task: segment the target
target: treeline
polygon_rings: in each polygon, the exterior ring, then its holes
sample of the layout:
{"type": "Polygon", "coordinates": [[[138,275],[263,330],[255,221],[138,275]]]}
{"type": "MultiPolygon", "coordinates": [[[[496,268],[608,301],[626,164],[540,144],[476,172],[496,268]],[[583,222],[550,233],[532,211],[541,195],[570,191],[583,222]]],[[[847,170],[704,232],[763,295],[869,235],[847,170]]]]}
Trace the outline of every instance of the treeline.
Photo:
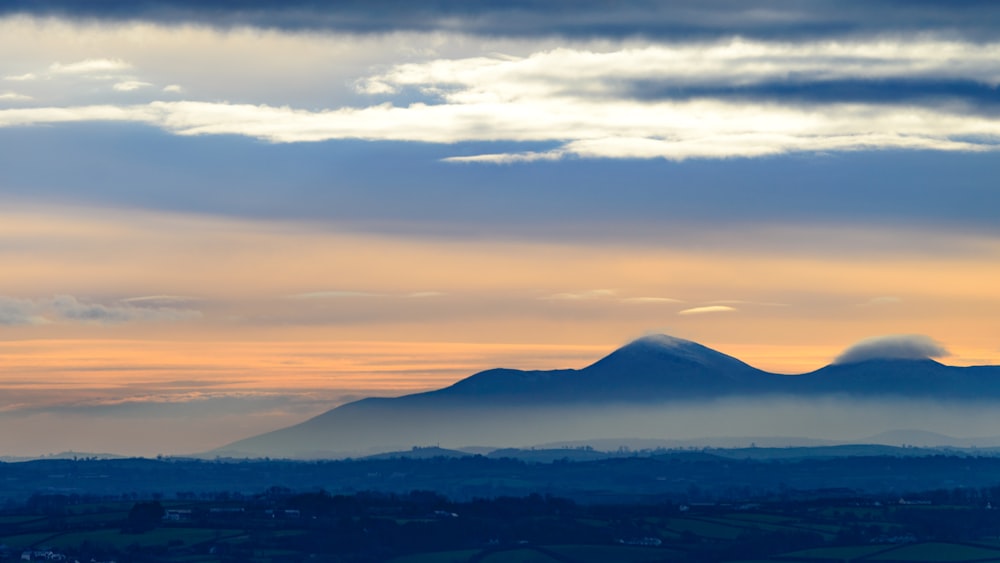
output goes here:
{"type": "Polygon", "coordinates": [[[24,502],[35,491],[63,491],[69,495],[136,500],[158,494],[170,499],[207,500],[226,490],[232,499],[241,499],[274,485],[301,490],[327,490],[339,495],[369,490],[401,494],[413,489],[432,490],[457,500],[526,496],[534,492],[573,499],[582,503],[690,502],[722,501],[735,498],[790,497],[823,489],[838,490],[847,495],[942,489],[978,490],[996,485],[1000,474],[1000,458],[941,455],[910,457],[885,456],[785,459],[739,459],[703,452],[676,452],[585,461],[558,460],[540,464],[516,459],[475,456],[422,459],[401,458],[327,461],[146,459],[86,460],[47,460],[17,463],[0,463],[0,507],[6,502],[24,502]]]}
{"type": "Polygon", "coordinates": [[[204,556],[220,561],[383,561],[408,554],[438,551],[473,550],[483,554],[499,550],[524,549],[552,550],[557,546],[596,546],[663,550],[674,561],[714,561],[770,557],[802,549],[916,542],[967,542],[995,538],[1000,527],[1000,511],[991,507],[1000,501],[1000,486],[977,489],[952,488],[896,495],[824,496],[822,490],[812,491],[808,498],[764,498],[705,503],[666,502],[625,504],[582,504],[569,499],[537,493],[519,497],[480,498],[457,501],[434,491],[418,490],[402,494],[371,491],[337,495],[323,490],[300,491],[276,485],[254,494],[221,492],[204,499],[160,494],[132,501],[114,501],[55,493],[35,493],[25,503],[3,509],[0,521],[0,544],[27,532],[52,538],[85,538],[64,548],[67,556],[128,561],[167,561],[204,556]],[[116,544],[108,543],[108,537],[120,537],[116,544]]]}

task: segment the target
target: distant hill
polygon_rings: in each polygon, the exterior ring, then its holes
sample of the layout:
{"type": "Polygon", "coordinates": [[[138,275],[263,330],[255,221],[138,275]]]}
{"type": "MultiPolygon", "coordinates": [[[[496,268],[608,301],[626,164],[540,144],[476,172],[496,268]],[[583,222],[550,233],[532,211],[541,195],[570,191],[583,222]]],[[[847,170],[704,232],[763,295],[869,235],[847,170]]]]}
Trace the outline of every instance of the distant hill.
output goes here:
{"type": "MultiPolygon", "coordinates": [[[[208,454],[238,457],[341,457],[410,449],[414,444],[440,443],[451,449],[474,443],[519,447],[551,442],[607,439],[629,434],[639,438],[677,439],[677,429],[658,421],[657,414],[715,409],[716,416],[704,414],[698,423],[710,426],[721,421],[740,429],[739,410],[724,407],[733,401],[760,406],[779,398],[793,403],[827,397],[872,400],[923,400],[980,401],[991,398],[1000,400],[1000,366],[950,367],[927,358],[875,358],[859,362],[835,364],[803,375],[781,375],[762,371],[737,359],[694,342],[661,334],[637,339],[585,368],[542,371],[495,369],[483,371],[439,390],[393,398],[370,398],[345,404],[297,425],[235,442],[208,454]]],[[[713,436],[708,430],[697,435],[713,436]]]]}
{"type": "Polygon", "coordinates": [[[613,458],[616,454],[598,450],[582,448],[544,448],[536,449],[502,448],[489,453],[486,457],[493,458],[508,458],[537,463],[549,463],[562,460],[571,461],[588,461],[613,458]]]}
{"type": "Polygon", "coordinates": [[[825,459],[848,457],[921,457],[935,455],[941,452],[930,448],[901,447],[873,444],[849,444],[836,446],[771,448],[765,447],[708,450],[719,457],[738,459],[778,460],[825,459]]]}
{"type": "Polygon", "coordinates": [[[868,444],[903,445],[921,447],[956,448],[1000,448],[1000,436],[966,437],[959,438],[928,431],[908,429],[899,429],[884,432],[858,440],[857,443],[868,444]]]}
{"type": "Polygon", "coordinates": [[[437,447],[414,447],[409,450],[388,452],[367,456],[363,458],[372,460],[385,459],[430,459],[442,457],[448,458],[463,457],[474,455],[461,451],[448,449],[437,447]]]}
{"type": "Polygon", "coordinates": [[[104,460],[123,459],[127,457],[115,454],[105,453],[92,453],[68,451],[59,453],[37,456],[0,456],[0,462],[8,463],[39,460],[104,460]]]}

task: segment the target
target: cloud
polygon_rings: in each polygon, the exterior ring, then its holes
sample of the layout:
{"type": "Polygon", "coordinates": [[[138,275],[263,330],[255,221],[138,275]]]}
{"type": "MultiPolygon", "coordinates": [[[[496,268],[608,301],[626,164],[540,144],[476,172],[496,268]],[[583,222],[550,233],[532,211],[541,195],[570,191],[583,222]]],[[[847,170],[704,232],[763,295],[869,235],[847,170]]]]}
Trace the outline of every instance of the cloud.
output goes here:
{"type": "Polygon", "coordinates": [[[116,91],[123,92],[129,92],[152,86],[152,83],[134,80],[127,80],[115,84],[111,87],[116,91]]]}
{"type": "Polygon", "coordinates": [[[221,413],[228,414],[258,414],[277,409],[287,409],[291,412],[308,406],[315,410],[331,404],[327,396],[320,399],[310,397],[310,390],[295,394],[261,391],[205,391],[194,389],[156,389],[153,384],[148,390],[136,389],[126,389],[132,394],[113,396],[104,396],[80,399],[61,397],[51,397],[48,403],[20,404],[5,405],[0,408],[0,414],[28,415],[45,412],[67,414],[73,413],[88,416],[107,416],[113,414],[144,417],[202,416],[217,416],[221,413]]]}
{"type": "Polygon", "coordinates": [[[720,300],[710,301],[714,304],[727,305],[744,305],[768,307],[788,307],[787,303],[760,301],[755,301],[727,299],[728,300],[720,300]]]}
{"type": "Polygon", "coordinates": [[[45,324],[49,321],[38,312],[37,308],[32,301],[0,296],[0,326],[9,326],[38,325],[45,324]]]}
{"type": "Polygon", "coordinates": [[[355,291],[339,291],[322,291],[302,293],[286,296],[286,298],[300,300],[327,299],[355,298],[360,297],[378,297],[384,295],[379,293],[355,291]]]}
{"type": "Polygon", "coordinates": [[[608,301],[618,303],[634,305],[649,305],[682,303],[682,300],[667,297],[651,296],[621,297],[619,290],[605,289],[590,290],[570,292],[562,292],[540,297],[543,300],[566,301],[577,301],[581,302],[590,301],[608,301]]]}
{"type": "Polygon", "coordinates": [[[446,293],[435,291],[420,291],[400,294],[354,291],[333,290],[335,291],[321,291],[296,294],[285,296],[286,299],[305,300],[337,299],[356,298],[373,298],[377,297],[421,299],[444,296],[446,293]]]}
{"type": "Polygon", "coordinates": [[[387,105],[316,112],[279,107],[199,102],[153,102],[147,105],[12,109],[0,110],[0,127],[86,122],[138,122],[157,126],[181,135],[241,135],[279,143],[351,139],[453,143],[468,141],[549,141],[583,134],[608,135],[568,142],[553,154],[590,158],[667,159],[754,157],[800,152],[851,151],[866,149],[899,149],[978,152],[1000,149],[1000,120],[927,109],[842,106],[825,111],[704,101],[639,106],[610,102],[575,108],[579,113],[560,112],[555,101],[538,101],[536,105],[504,109],[491,105],[457,106],[417,104],[404,108],[387,105]],[[615,136],[624,130],[649,135],[645,137],[615,136]]]}
{"type": "MultiPolygon", "coordinates": [[[[910,89],[942,83],[954,90],[956,80],[995,87],[1000,80],[1000,66],[994,57],[998,44],[910,38],[906,39],[797,42],[772,42],[731,39],[713,43],[649,44],[621,44],[600,48],[566,47],[544,50],[517,57],[498,55],[434,60],[396,65],[358,82],[360,92],[386,94],[409,88],[450,101],[503,100],[531,96],[621,97],[635,98],[636,89],[658,84],[670,85],[654,95],[638,98],[672,98],[713,97],[729,89],[741,89],[756,85],[765,88],[823,86],[848,81],[876,92],[889,87],[895,95],[901,85],[910,89]],[[905,84],[894,84],[891,80],[906,80],[905,84]],[[696,96],[684,89],[695,88],[696,96]]],[[[766,89],[757,96],[768,95],[766,89]]]]}
{"type": "Polygon", "coordinates": [[[647,296],[643,297],[631,297],[622,299],[622,302],[636,304],[669,304],[682,303],[682,300],[665,297],[660,297],[647,296]]]}
{"type": "Polygon", "coordinates": [[[668,3],[646,0],[617,4],[613,11],[601,0],[579,0],[574,2],[485,0],[472,3],[452,0],[429,2],[391,2],[391,9],[380,9],[365,1],[318,2],[307,0],[232,1],[216,0],[160,0],[148,2],[89,2],[70,0],[8,0],[0,4],[0,14],[30,14],[49,17],[100,19],[118,22],[139,20],[169,23],[191,23],[229,28],[248,26],[294,30],[330,30],[367,33],[383,33],[400,29],[430,31],[461,29],[471,34],[518,36],[606,37],[617,38],[641,36],[676,40],[734,35],[757,37],[795,37],[928,32],[963,34],[973,37],[996,37],[999,8],[992,2],[971,2],[966,9],[954,9],[949,3],[882,0],[846,4],[833,0],[806,0],[799,2],[738,2],[730,0],[675,0],[668,3]]]}
{"type": "Polygon", "coordinates": [[[32,81],[38,78],[36,74],[28,72],[30,73],[26,73],[18,75],[10,75],[4,76],[4,79],[10,81],[32,81]]]}
{"type": "Polygon", "coordinates": [[[116,73],[131,68],[130,64],[119,59],[88,59],[69,64],[55,63],[49,66],[49,71],[54,74],[63,74],[84,75],[116,73]]]}
{"type": "Polygon", "coordinates": [[[617,297],[617,291],[609,289],[596,289],[574,292],[562,292],[540,297],[544,300],[586,301],[613,298],[617,297]]]}
{"type": "Polygon", "coordinates": [[[716,313],[734,312],[738,310],[733,307],[722,305],[712,305],[710,306],[704,306],[685,309],[679,312],[680,315],[696,315],[716,313]]]}
{"type": "Polygon", "coordinates": [[[118,302],[123,304],[143,306],[146,307],[174,307],[178,305],[199,301],[198,298],[188,296],[168,295],[150,295],[148,296],[140,296],[122,299],[118,302]]]}
{"type": "MultiPolygon", "coordinates": [[[[135,299],[123,301],[108,305],[85,301],[69,295],[60,295],[47,299],[22,299],[7,297],[0,297],[0,325],[12,326],[39,325],[54,323],[75,323],[116,324],[140,321],[154,322],[190,320],[200,318],[201,312],[194,310],[163,306],[135,305],[144,301],[135,299]]],[[[155,301],[155,298],[149,298],[147,302],[155,301]]]]}
{"type": "Polygon", "coordinates": [[[7,101],[27,101],[32,99],[32,97],[27,95],[17,93],[8,91],[9,92],[0,93],[0,101],[6,100],[7,101]]]}
{"type": "Polygon", "coordinates": [[[183,87],[177,84],[171,84],[162,88],[163,92],[172,93],[180,93],[184,91],[183,87]]]}
{"type": "Polygon", "coordinates": [[[467,163],[507,164],[562,160],[566,156],[566,152],[562,150],[552,150],[554,151],[542,152],[503,153],[448,157],[441,160],[446,162],[467,163]]]}
{"type": "MultiPolygon", "coordinates": [[[[814,153],[886,149],[979,152],[1000,150],[1000,113],[983,107],[983,94],[963,100],[960,89],[942,88],[958,97],[946,103],[939,96],[900,100],[896,83],[884,97],[826,97],[795,99],[768,94],[791,82],[804,87],[838,80],[861,81],[877,91],[884,80],[911,79],[969,83],[992,91],[1000,82],[1000,43],[982,44],[938,39],[795,43],[773,43],[740,39],[706,44],[652,45],[618,44],[600,48],[570,47],[542,50],[523,56],[500,55],[444,58],[395,65],[358,81],[359,92],[377,94],[378,103],[306,110],[284,105],[187,100],[171,101],[156,100],[136,105],[68,105],[0,110],[0,127],[82,122],[139,122],[180,135],[239,135],[280,144],[350,139],[451,144],[465,142],[547,143],[550,149],[444,156],[446,162],[512,163],[549,161],[570,158],[634,159],[751,158],[794,153],[814,153]],[[668,81],[677,88],[710,88],[702,93],[636,97],[630,86],[651,80],[668,81]],[[760,85],[755,97],[744,99],[712,94],[720,90],[760,85]]],[[[52,67],[59,74],[83,74],[127,69],[130,65],[117,59],[91,59],[52,67]]],[[[117,90],[133,91],[153,84],[131,78],[114,84],[117,90]]]]}
{"type": "Polygon", "coordinates": [[[927,336],[914,334],[881,336],[865,339],[853,345],[843,352],[834,360],[833,364],[847,364],[879,359],[890,359],[921,360],[951,355],[943,346],[927,336]]]}

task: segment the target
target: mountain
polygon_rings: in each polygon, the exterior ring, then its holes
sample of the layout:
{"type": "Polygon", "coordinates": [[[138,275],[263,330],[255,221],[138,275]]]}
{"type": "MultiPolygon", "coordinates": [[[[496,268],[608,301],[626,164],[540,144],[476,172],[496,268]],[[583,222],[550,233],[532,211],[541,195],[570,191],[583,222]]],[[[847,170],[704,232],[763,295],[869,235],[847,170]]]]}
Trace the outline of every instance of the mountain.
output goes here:
{"type": "Polygon", "coordinates": [[[802,391],[813,393],[838,393],[856,396],[872,397],[879,396],[905,396],[913,398],[954,399],[973,399],[985,397],[1000,397],[1000,366],[984,366],[962,367],[948,366],[930,359],[875,359],[862,362],[830,365],[798,377],[802,391]]]}
{"type": "Polygon", "coordinates": [[[525,371],[506,369],[488,370],[471,376],[443,389],[404,398],[419,401],[431,398],[436,401],[459,399],[463,404],[516,400],[521,403],[546,403],[589,402],[604,403],[615,400],[642,401],[715,396],[761,391],[775,386],[776,380],[782,377],[756,369],[735,358],[690,341],[663,335],[652,335],[631,342],[591,365],[579,370],[525,371]]]}
{"type": "MultiPolygon", "coordinates": [[[[749,422],[785,428],[783,416],[789,420],[788,430],[797,436],[805,402],[825,398],[916,400],[1000,398],[1000,366],[951,367],[929,359],[876,358],[858,362],[835,364],[803,375],[780,375],[759,370],[737,359],[693,342],[664,335],[641,337],[585,368],[542,371],[495,369],[483,371],[439,390],[391,398],[370,398],[345,404],[297,425],[235,442],[208,454],[239,457],[329,457],[362,456],[432,444],[450,448],[487,443],[510,447],[552,442],[623,437],[675,439],[696,436],[747,435],[749,422]],[[782,404],[791,415],[776,406],[782,404]]],[[[846,426],[858,414],[845,411],[835,422],[846,426]]]]}

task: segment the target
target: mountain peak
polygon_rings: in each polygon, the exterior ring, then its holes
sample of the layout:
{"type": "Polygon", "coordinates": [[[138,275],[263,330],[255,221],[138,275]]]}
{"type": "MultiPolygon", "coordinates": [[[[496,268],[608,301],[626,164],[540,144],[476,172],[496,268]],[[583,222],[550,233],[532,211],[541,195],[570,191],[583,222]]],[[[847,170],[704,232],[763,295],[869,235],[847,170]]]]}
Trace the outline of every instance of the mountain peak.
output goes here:
{"type": "Polygon", "coordinates": [[[838,356],[834,361],[834,365],[854,364],[876,360],[928,360],[939,357],[948,356],[949,352],[940,344],[927,336],[916,334],[899,334],[868,338],[853,345],[838,356]]]}
{"type": "Polygon", "coordinates": [[[663,334],[650,334],[632,341],[598,362],[603,363],[625,360],[632,362],[640,358],[671,358],[678,361],[704,365],[712,365],[721,361],[728,363],[732,361],[743,363],[717,351],[692,341],[663,334]]]}
{"type": "Polygon", "coordinates": [[[667,348],[675,348],[694,345],[698,345],[695,342],[688,340],[664,334],[649,334],[632,341],[626,347],[635,345],[640,346],[655,346],[667,348]]]}
{"type": "MultiPolygon", "coordinates": [[[[676,387],[675,391],[683,393],[697,393],[708,387],[722,389],[733,383],[733,378],[740,379],[757,370],[735,358],[692,341],[663,334],[653,334],[636,339],[581,371],[602,380],[612,381],[625,388],[634,387],[646,392],[653,388],[676,387]]],[[[738,385],[733,385],[734,392],[738,385]]]]}

